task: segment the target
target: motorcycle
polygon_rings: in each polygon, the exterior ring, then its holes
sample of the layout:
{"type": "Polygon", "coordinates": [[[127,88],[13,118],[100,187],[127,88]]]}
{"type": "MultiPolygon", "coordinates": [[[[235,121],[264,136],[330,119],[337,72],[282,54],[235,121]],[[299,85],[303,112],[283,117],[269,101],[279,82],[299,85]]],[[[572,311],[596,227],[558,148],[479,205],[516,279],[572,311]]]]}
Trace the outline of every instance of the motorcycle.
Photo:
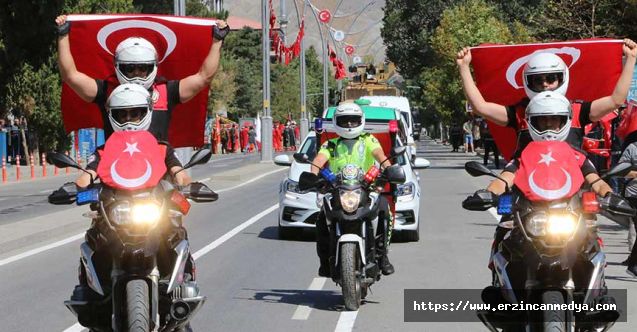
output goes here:
{"type": "MultiPolygon", "coordinates": [[[[482,300],[495,309],[500,304],[551,304],[550,309],[569,303],[593,305],[615,303],[615,299],[607,294],[604,278],[605,258],[596,230],[595,220],[589,217],[603,210],[620,215],[635,215],[635,210],[626,201],[613,195],[598,200],[595,193],[581,190],[584,180],[576,159],[565,142],[532,142],[522,153],[520,167],[516,173],[513,188],[506,186],[506,191],[495,200],[489,195],[469,196],[462,204],[466,210],[481,211],[494,207],[500,215],[511,215],[515,226],[506,238],[499,245],[492,258],[495,273],[493,285],[483,289],[482,300]]],[[[497,310],[480,310],[477,317],[492,331],[591,331],[607,331],[620,316],[617,310],[595,311],[557,310],[533,311],[497,310]]],[[[505,181],[480,163],[468,162],[464,169],[472,176],[490,176],[505,181]]],[[[608,172],[607,177],[626,175],[633,167],[629,164],[620,164],[608,172]]]]}
{"type": "MultiPolygon", "coordinates": [[[[299,190],[317,190],[324,195],[319,205],[325,214],[327,224],[331,231],[331,247],[336,254],[330,259],[330,264],[333,281],[341,286],[346,310],[358,310],[362,299],[366,298],[369,287],[380,279],[381,273],[377,263],[378,257],[375,239],[377,233],[379,218],[379,199],[383,188],[387,182],[391,184],[400,184],[405,182],[405,174],[400,165],[394,165],[387,168],[381,173],[378,167],[372,166],[365,174],[357,165],[346,165],[338,175],[333,173],[327,168],[321,169],[319,175],[304,171],[299,177],[299,190]]],[[[406,147],[400,146],[393,149],[389,160],[405,152],[406,147]]],[[[294,154],[295,159],[299,162],[310,163],[306,154],[294,154]]]]}
{"type": "MultiPolygon", "coordinates": [[[[190,331],[189,322],[207,299],[201,295],[192,275],[185,272],[189,259],[189,244],[182,226],[182,219],[190,209],[189,199],[196,202],[214,202],[219,196],[204,184],[196,182],[180,188],[164,178],[165,166],[157,172],[148,169],[153,162],[148,154],[139,153],[139,147],[134,143],[121,154],[131,157],[125,163],[127,169],[118,171],[117,162],[98,168],[97,173],[100,183],[91,177],[91,184],[84,190],[76,191],[75,184],[66,185],[49,196],[51,204],[65,204],[90,205],[90,212],[83,215],[92,219],[93,224],[80,248],[81,254],[79,273],[89,287],[77,286],[71,299],[63,303],[78,319],[79,323],[93,331],[190,331]],[[122,174],[140,164],[140,159],[146,170],[141,180],[147,180],[142,186],[122,174]]],[[[87,172],[72,159],[62,153],[48,153],[47,160],[58,167],[71,167],[87,172]]],[[[183,169],[207,162],[211,156],[210,150],[198,150],[183,169]]],[[[106,143],[100,164],[107,163],[114,136],[128,138],[140,137],[126,132],[120,132],[112,135],[106,143]]],[[[159,146],[152,137],[151,147],[159,146]]],[[[158,161],[164,164],[163,154],[158,161]]]]}

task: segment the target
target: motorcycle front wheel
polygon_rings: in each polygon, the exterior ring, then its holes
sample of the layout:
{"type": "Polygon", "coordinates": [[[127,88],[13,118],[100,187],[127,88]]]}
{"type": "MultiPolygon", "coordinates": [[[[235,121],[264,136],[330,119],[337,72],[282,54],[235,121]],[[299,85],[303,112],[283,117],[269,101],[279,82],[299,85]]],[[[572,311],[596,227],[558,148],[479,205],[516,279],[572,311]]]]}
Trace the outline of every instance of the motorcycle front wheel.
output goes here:
{"type": "MultiPolygon", "coordinates": [[[[543,312],[543,331],[561,332],[566,331],[566,316],[564,310],[548,310],[543,312]]],[[[560,306],[564,304],[564,298],[561,292],[557,291],[547,291],[542,294],[542,303],[549,304],[554,304],[554,308],[560,306]]]]}
{"type": "Polygon", "coordinates": [[[361,300],[361,284],[358,276],[359,272],[358,269],[359,263],[357,250],[358,250],[356,243],[343,243],[339,251],[340,256],[339,258],[341,278],[340,282],[341,284],[344,301],[345,306],[347,310],[352,311],[358,310],[361,300]]]}
{"type": "Polygon", "coordinates": [[[148,284],[143,280],[131,280],[126,284],[127,314],[127,323],[128,331],[133,332],[146,332],[150,331],[150,322],[149,295],[148,284]]]}

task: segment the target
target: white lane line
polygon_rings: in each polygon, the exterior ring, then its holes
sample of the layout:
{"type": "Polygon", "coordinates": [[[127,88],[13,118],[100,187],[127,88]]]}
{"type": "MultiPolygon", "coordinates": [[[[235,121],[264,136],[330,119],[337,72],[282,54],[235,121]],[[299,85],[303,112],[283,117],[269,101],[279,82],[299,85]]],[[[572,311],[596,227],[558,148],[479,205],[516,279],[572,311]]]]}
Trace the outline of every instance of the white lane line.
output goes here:
{"type": "MultiPolygon", "coordinates": [[[[45,251],[64,245],[82,238],[84,237],[84,233],[80,233],[61,240],[38,248],[33,249],[23,253],[0,260],[0,267],[2,266],[16,261],[45,251]]],[[[275,170],[275,171],[266,173],[262,175],[238,185],[230,188],[222,189],[216,192],[229,191],[240,187],[247,184],[258,180],[270,174],[280,171],[281,170],[275,170]]],[[[279,206],[277,204],[269,209],[273,210],[279,206]]],[[[257,221],[254,219],[253,223],[257,221]]]]}
{"type": "Polygon", "coordinates": [[[84,233],[80,233],[62,240],[40,247],[22,253],[2,260],[0,260],[0,266],[2,266],[13,262],[48,250],[75,241],[84,237],[84,233]]]}
{"type": "MultiPolygon", "coordinates": [[[[307,320],[310,314],[312,309],[310,304],[301,304],[297,306],[297,307],[291,319],[294,320],[307,320]]],[[[314,291],[321,290],[326,282],[327,278],[321,277],[315,277],[312,282],[308,288],[309,291],[314,291]]]]}
{"type": "Polygon", "coordinates": [[[82,326],[78,323],[77,323],[63,331],[64,332],[77,332],[86,331],[87,329],[82,326]]]}
{"type": "Polygon", "coordinates": [[[201,183],[209,181],[211,178],[209,177],[207,178],[205,178],[198,181],[201,182],[203,182],[201,183]]]}
{"type": "Polygon", "coordinates": [[[240,232],[244,229],[258,221],[266,215],[279,208],[279,204],[278,203],[274,205],[254,216],[233,229],[219,238],[196,252],[192,255],[195,260],[211,251],[231,238],[240,232]]]}
{"type": "Polygon", "coordinates": [[[345,311],[340,314],[336,327],[334,331],[337,332],[349,332],[353,330],[354,324],[358,313],[358,309],[357,311],[345,311]]]}
{"type": "Polygon", "coordinates": [[[56,189],[48,189],[44,190],[38,192],[40,193],[48,193],[52,192],[54,192],[52,191],[56,189]]]}
{"type": "Polygon", "coordinates": [[[496,209],[492,207],[488,209],[488,210],[495,219],[499,221],[501,218],[498,214],[496,209]]]}
{"type": "Polygon", "coordinates": [[[258,180],[264,177],[277,172],[288,169],[289,168],[283,168],[265,173],[252,179],[238,185],[231,187],[218,190],[215,192],[219,193],[236,189],[258,180]]]}

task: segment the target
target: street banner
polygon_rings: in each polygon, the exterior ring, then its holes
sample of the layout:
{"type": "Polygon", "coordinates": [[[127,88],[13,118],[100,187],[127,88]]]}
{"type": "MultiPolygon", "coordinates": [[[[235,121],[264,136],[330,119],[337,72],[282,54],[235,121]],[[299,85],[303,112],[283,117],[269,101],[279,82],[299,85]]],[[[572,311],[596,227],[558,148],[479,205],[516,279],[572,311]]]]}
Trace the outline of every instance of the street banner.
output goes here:
{"type": "MultiPolygon", "coordinates": [[[[209,52],[212,41],[211,28],[215,24],[215,20],[209,19],[160,15],[121,15],[69,15],[72,26],[69,36],[72,55],[78,70],[93,78],[106,80],[113,85],[118,84],[114,69],[113,53],[118,44],[128,37],[137,36],[145,38],[154,45],[158,53],[159,64],[157,77],[161,80],[175,80],[182,79],[197,72],[209,52]]],[[[203,145],[203,134],[206,117],[206,108],[209,89],[204,89],[187,103],[177,105],[172,114],[169,130],[169,141],[174,147],[199,146],[203,145]]],[[[83,102],[70,87],[64,84],[62,91],[62,113],[66,132],[84,128],[103,128],[102,117],[96,104],[83,102]]]]}
{"type": "MultiPolygon", "coordinates": [[[[471,48],[473,66],[476,83],[486,101],[508,106],[516,104],[526,96],[524,89],[522,76],[524,67],[529,58],[538,52],[548,52],[553,53],[561,57],[569,67],[570,75],[567,96],[570,100],[592,101],[601,97],[611,95],[622,69],[622,40],[602,39],[585,40],[550,43],[543,43],[512,45],[499,45],[489,44],[471,48]]],[[[515,149],[517,140],[515,130],[489,123],[490,128],[496,144],[505,158],[510,159],[515,149]]]]}

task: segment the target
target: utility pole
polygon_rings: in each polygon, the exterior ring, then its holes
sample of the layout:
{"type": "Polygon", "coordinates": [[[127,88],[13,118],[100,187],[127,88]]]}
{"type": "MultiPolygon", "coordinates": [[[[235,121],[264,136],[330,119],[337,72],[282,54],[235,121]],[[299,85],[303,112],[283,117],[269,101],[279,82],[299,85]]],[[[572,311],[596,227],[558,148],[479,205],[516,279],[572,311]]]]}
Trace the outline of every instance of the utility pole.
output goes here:
{"type": "Polygon", "coordinates": [[[268,0],[262,0],[262,41],[263,63],[263,115],[261,118],[261,144],[262,148],[261,153],[261,162],[272,162],[272,121],[270,103],[270,51],[269,28],[269,5],[268,0]]]}

